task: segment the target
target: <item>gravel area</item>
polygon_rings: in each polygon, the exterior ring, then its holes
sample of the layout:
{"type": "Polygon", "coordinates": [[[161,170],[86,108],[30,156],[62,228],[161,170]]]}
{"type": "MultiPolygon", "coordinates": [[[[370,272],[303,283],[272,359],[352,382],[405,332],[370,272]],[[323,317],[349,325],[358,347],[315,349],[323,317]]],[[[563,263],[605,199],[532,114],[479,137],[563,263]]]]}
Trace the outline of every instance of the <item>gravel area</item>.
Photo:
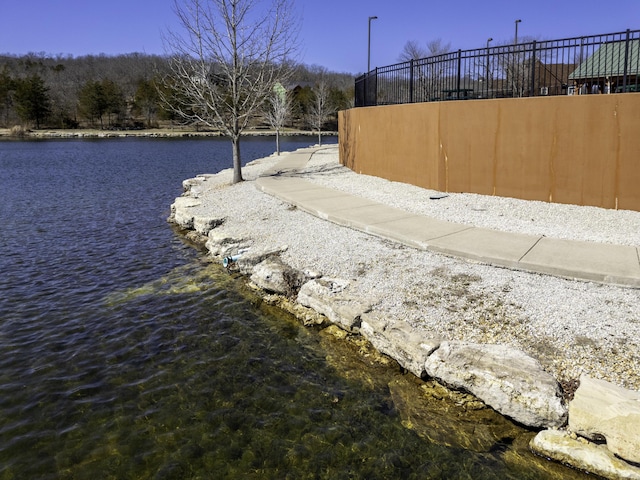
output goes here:
{"type": "MultiPolygon", "coordinates": [[[[319,219],[257,190],[252,180],[280,160],[276,155],[250,163],[243,170],[245,182],[230,186],[231,170],[226,170],[208,179],[198,197],[203,203],[194,209],[194,214],[226,219],[215,231],[232,237],[247,239],[252,245],[273,247],[288,245],[281,258],[292,267],[350,280],[349,294],[371,304],[373,309],[392,321],[404,321],[421,330],[428,337],[484,343],[502,343],[521,349],[539,360],[545,369],[562,381],[573,380],[583,373],[640,391],[640,290],[566,279],[499,268],[414,249],[319,219]]],[[[611,210],[466,194],[450,194],[441,200],[429,200],[433,191],[355,173],[339,165],[337,146],[330,146],[316,153],[301,174],[309,181],[410,211],[454,222],[501,230],[578,240],[640,246],[640,212],[611,210]]]]}

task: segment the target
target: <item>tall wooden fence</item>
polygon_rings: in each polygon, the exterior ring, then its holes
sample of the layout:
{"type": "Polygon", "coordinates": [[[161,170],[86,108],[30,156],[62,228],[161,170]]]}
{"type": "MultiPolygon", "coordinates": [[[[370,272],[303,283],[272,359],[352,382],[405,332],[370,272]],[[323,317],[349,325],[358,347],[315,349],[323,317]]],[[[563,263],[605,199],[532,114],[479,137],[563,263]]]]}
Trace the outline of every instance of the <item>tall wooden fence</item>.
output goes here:
{"type": "Polygon", "coordinates": [[[499,99],[471,102],[467,101],[435,102],[350,109],[339,113],[340,162],[355,171],[445,192],[465,192],[518,198],[522,199],[633,210],[640,211],[640,94],[597,95],[499,99]]]}

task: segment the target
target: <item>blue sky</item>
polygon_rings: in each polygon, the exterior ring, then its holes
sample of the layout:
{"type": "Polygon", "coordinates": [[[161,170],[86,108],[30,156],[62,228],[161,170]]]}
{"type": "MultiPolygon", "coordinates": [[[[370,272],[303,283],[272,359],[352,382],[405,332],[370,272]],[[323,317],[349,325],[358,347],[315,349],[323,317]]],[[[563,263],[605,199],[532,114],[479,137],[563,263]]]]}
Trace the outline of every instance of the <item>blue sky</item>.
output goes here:
{"type": "MultiPolygon", "coordinates": [[[[490,36],[497,43],[513,40],[516,19],[522,19],[517,33],[520,38],[527,36],[543,40],[640,29],[640,0],[618,0],[611,2],[596,0],[563,1],[559,0],[438,0],[295,0],[301,19],[300,45],[301,49],[299,60],[304,63],[324,66],[332,71],[358,73],[367,69],[367,54],[368,16],[379,16],[372,22],[371,45],[371,68],[396,63],[404,45],[410,39],[421,43],[440,38],[454,49],[482,48],[490,36]]],[[[161,32],[176,25],[171,0],[0,0],[0,53],[23,54],[31,52],[75,55],[144,52],[150,54],[164,54],[161,32]]]]}

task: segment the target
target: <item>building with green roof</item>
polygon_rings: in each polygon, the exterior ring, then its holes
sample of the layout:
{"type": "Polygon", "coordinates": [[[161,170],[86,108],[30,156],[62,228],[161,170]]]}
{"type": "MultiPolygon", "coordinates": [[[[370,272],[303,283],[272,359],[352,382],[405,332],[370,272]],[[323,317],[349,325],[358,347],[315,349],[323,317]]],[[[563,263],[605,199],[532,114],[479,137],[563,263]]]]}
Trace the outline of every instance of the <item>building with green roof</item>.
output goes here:
{"type": "Polygon", "coordinates": [[[640,39],[631,39],[629,40],[603,43],[594,53],[577,67],[569,76],[569,80],[573,81],[579,93],[606,93],[640,91],[640,39]]]}

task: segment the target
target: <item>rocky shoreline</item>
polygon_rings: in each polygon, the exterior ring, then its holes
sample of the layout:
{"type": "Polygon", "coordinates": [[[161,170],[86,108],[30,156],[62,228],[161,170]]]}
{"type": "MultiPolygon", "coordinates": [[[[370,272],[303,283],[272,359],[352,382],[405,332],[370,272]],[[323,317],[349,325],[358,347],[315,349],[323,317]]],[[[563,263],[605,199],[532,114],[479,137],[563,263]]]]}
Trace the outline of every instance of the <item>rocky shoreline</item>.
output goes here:
{"type": "MultiPolygon", "coordinates": [[[[209,137],[221,137],[220,132],[206,130],[200,131],[190,128],[176,127],[172,128],[142,129],[138,130],[115,129],[111,130],[99,129],[44,129],[40,130],[14,129],[0,129],[0,138],[52,139],[63,138],[126,138],[133,137],[156,138],[186,138],[209,137]]],[[[250,136],[272,136],[276,133],[268,129],[246,130],[245,135],[250,136]]],[[[286,131],[280,135],[287,136],[317,136],[317,132],[301,131],[286,131]]],[[[322,132],[323,136],[335,136],[338,132],[322,132]]]]}
{"type": "MultiPolygon", "coordinates": [[[[543,333],[513,323],[511,312],[518,309],[516,304],[503,308],[494,299],[504,296],[493,292],[475,292],[475,285],[483,280],[477,272],[491,268],[428,253],[431,272],[419,272],[410,266],[416,252],[314,218],[260,192],[250,183],[279,159],[270,156],[245,167],[246,183],[230,186],[230,172],[200,176],[183,182],[185,192],[172,206],[170,221],[191,232],[190,236],[205,244],[209,253],[245,275],[252,284],[268,298],[291,311],[305,323],[330,322],[351,333],[362,335],[379,351],[391,357],[417,377],[434,379],[452,388],[469,392],[497,411],[523,425],[542,430],[530,445],[537,453],[608,478],[640,478],[640,396],[637,391],[617,386],[615,369],[609,369],[596,362],[572,366],[572,355],[556,351],[552,360],[542,347],[522,349],[522,345],[531,345],[531,338],[543,333]],[[458,306],[459,299],[472,304],[468,312],[456,310],[435,321],[439,325],[449,322],[464,328],[436,328],[436,323],[411,321],[417,308],[424,317],[437,313],[439,304],[458,306]],[[401,305],[390,309],[380,295],[385,293],[384,283],[393,283],[390,276],[401,277],[403,289],[397,293],[401,305]],[[487,330],[505,327],[510,338],[505,341],[504,333],[489,335],[487,330]],[[298,243],[310,243],[313,252],[300,250],[298,243]],[[373,288],[365,286],[370,281],[378,282],[373,288]],[[475,321],[464,321],[471,315],[475,321]]],[[[349,175],[336,162],[335,154],[309,166],[310,177],[321,173],[324,181],[332,181],[332,176],[349,175]]],[[[516,279],[554,283],[547,277],[519,272],[500,287],[517,290],[516,279]]],[[[631,322],[637,321],[637,292],[614,292],[629,304],[631,322]]],[[[633,387],[638,384],[634,353],[624,368],[633,387]]],[[[592,338],[582,338],[578,332],[567,332],[574,350],[580,350],[580,343],[596,343],[592,338]]],[[[565,280],[555,280],[563,283],[562,288],[576,289],[565,280]]],[[[585,281],[579,286],[591,288],[585,281]]]]}

